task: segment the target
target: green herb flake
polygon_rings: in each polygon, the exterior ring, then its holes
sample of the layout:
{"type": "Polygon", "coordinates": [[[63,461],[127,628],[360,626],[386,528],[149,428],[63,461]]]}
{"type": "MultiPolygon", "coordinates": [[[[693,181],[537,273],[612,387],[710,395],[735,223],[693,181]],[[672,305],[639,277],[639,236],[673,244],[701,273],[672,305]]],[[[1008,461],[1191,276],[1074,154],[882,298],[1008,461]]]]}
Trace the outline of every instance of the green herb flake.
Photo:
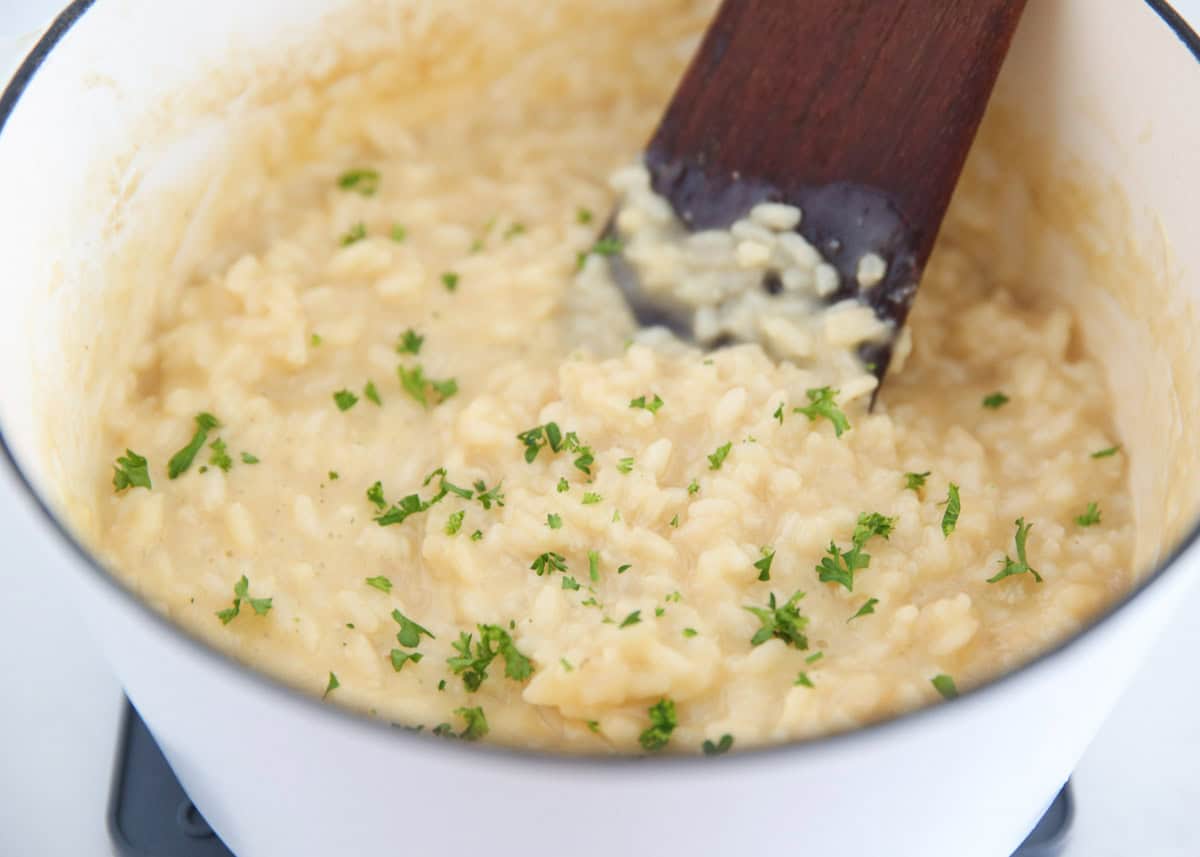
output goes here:
{"type": "Polygon", "coordinates": [[[678,528],[680,524],[679,515],[675,514],[668,524],[673,528],[678,528]]]}
{"type": "Polygon", "coordinates": [[[539,555],[533,562],[530,567],[539,577],[547,574],[551,574],[556,571],[562,572],[566,572],[568,569],[565,557],[555,552],[546,552],[539,555]]]}
{"type": "Polygon", "coordinates": [[[592,582],[599,582],[600,577],[599,570],[600,554],[595,550],[588,550],[589,573],[589,577],[592,582]]]}
{"type": "Polygon", "coordinates": [[[347,389],[343,389],[333,393],[332,397],[339,410],[344,412],[355,406],[359,400],[357,395],[347,389]]]}
{"type": "Polygon", "coordinates": [[[699,633],[696,629],[689,627],[682,629],[682,636],[689,639],[698,636],[699,633]]]}
{"type": "Polygon", "coordinates": [[[801,413],[808,417],[811,422],[823,417],[833,425],[836,437],[840,437],[845,431],[851,428],[849,421],[844,412],[837,406],[836,398],[840,391],[829,387],[807,389],[806,394],[810,404],[804,407],[793,408],[794,412],[801,413]]]}
{"type": "Polygon", "coordinates": [[[498,655],[505,661],[505,677],[521,683],[532,675],[533,669],[531,660],[518,650],[510,634],[498,625],[477,625],[479,638],[472,646],[473,634],[461,631],[458,641],[451,645],[458,654],[448,659],[447,662],[454,674],[462,676],[465,688],[471,692],[476,692],[488,676],[488,668],[498,655]]]}
{"type": "Polygon", "coordinates": [[[525,233],[527,230],[526,226],[520,222],[513,222],[505,231],[502,235],[503,240],[508,241],[525,233]]]}
{"type": "Polygon", "coordinates": [[[940,674],[930,679],[933,686],[943,698],[949,700],[958,697],[958,691],[954,679],[950,676],[945,674],[940,674]]]}
{"type": "Polygon", "coordinates": [[[855,614],[848,619],[847,623],[863,616],[869,615],[875,613],[875,606],[879,603],[879,599],[872,597],[867,600],[858,610],[855,614]]]}
{"type": "Polygon", "coordinates": [[[926,472],[908,472],[904,474],[905,486],[906,489],[919,493],[924,486],[928,477],[932,474],[927,470],[926,472]]]}
{"type": "Polygon", "coordinates": [[[805,632],[809,619],[801,615],[796,605],[804,596],[803,591],[797,591],[781,606],[777,604],[775,593],[770,593],[767,607],[744,606],[744,608],[758,618],[761,626],[751,639],[752,646],[759,646],[774,637],[782,640],[786,644],[802,650],[809,648],[805,632]]]}
{"type": "Polygon", "coordinates": [[[396,243],[403,243],[407,238],[407,230],[402,224],[393,224],[390,231],[390,239],[396,243]]]}
{"type": "Polygon", "coordinates": [[[560,657],[560,663],[563,668],[566,672],[574,672],[574,666],[564,657],[560,657]]]}
{"type": "Polygon", "coordinates": [[[476,530],[470,535],[470,540],[475,542],[483,540],[483,534],[481,530],[476,530]]]}
{"type": "Polygon", "coordinates": [[[1114,446],[1091,453],[1091,458],[1096,459],[1106,458],[1115,456],[1122,449],[1122,445],[1119,444],[1114,446]]]}
{"type": "Polygon", "coordinates": [[[328,675],[328,681],[321,699],[324,700],[333,691],[340,687],[340,683],[335,673],[334,674],[331,670],[328,675]]]}
{"type": "Polygon", "coordinates": [[[420,643],[420,637],[425,636],[432,640],[436,638],[434,634],[397,610],[392,611],[392,618],[400,627],[397,637],[399,644],[407,648],[417,648],[420,643]]]}
{"type": "Polygon", "coordinates": [[[384,496],[381,481],[376,481],[366,492],[367,499],[375,505],[381,511],[387,508],[388,505],[384,496]]]}
{"type": "Polygon", "coordinates": [[[364,387],[363,395],[367,399],[378,406],[382,406],[382,402],[376,386],[373,381],[368,380],[364,387]]]}
{"type": "Polygon", "coordinates": [[[951,482],[948,487],[947,499],[942,503],[946,506],[941,523],[941,529],[946,539],[955,530],[961,511],[961,504],[958,485],[951,482]]]}
{"type": "Polygon", "coordinates": [[[724,462],[732,449],[732,442],[728,442],[719,447],[711,454],[707,456],[710,470],[720,470],[724,462]]]}
{"type": "Polygon", "coordinates": [[[168,463],[168,477],[173,480],[187,471],[192,464],[196,455],[207,441],[208,432],[221,426],[216,416],[202,411],[195,417],[196,429],[189,443],[173,455],[168,463]]]}
{"type": "Polygon", "coordinates": [[[691,496],[697,494],[700,490],[700,486],[697,480],[693,478],[689,484],[687,490],[688,495],[691,496]]]}
{"type": "Polygon", "coordinates": [[[811,689],[815,687],[813,683],[805,671],[798,672],[798,674],[793,684],[795,686],[803,686],[811,689]]]}
{"type": "Polygon", "coordinates": [[[223,439],[217,438],[208,445],[211,452],[209,464],[220,469],[224,472],[228,472],[232,467],[234,462],[228,451],[226,444],[223,439]]]}
{"type": "Polygon", "coordinates": [[[769,581],[771,568],[777,551],[772,548],[764,546],[761,550],[762,557],[753,564],[754,568],[758,569],[759,573],[757,580],[761,581],[769,581]]]}
{"type": "Polygon", "coordinates": [[[406,663],[411,662],[415,664],[420,662],[425,656],[419,652],[407,652],[400,649],[392,649],[390,652],[390,661],[395,672],[400,672],[406,663]]]}
{"type": "Polygon", "coordinates": [[[240,608],[244,600],[248,602],[256,615],[264,616],[271,610],[273,598],[253,598],[249,596],[249,580],[243,574],[233,587],[234,597],[231,607],[227,608],[216,613],[223,625],[227,625],[240,614],[240,608]]]}
{"type": "Polygon", "coordinates": [[[805,658],[805,663],[810,665],[817,662],[822,659],[824,655],[823,651],[818,651],[810,655],[805,658]]]}
{"type": "Polygon", "coordinates": [[[555,490],[559,493],[565,493],[569,491],[570,487],[570,483],[564,478],[560,477],[555,490]]]}
{"type": "Polygon", "coordinates": [[[581,588],[581,584],[573,577],[568,575],[564,575],[561,580],[561,588],[564,590],[573,591],[577,591],[581,588]]]}
{"type": "Polygon", "coordinates": [[[587,728],[592,732],[596,734],[600,734],[600,725],[598,721],[594,720],[587,720],[586,723],[587,728]]]}
{"type": "Polygon", "coordinates": [[[641,619],[640,610],[634,610],[623,619],[619,625],[620,630],[640,623],[641,619]]]}
{"type": "Polygon", "coordinates": [[[984,408],[995,410],[999,409],[1010,401],[1010,398],[1002,392],[997,391],[984,397],[982,404],[984,408]]]}
{"type": "Polygon", "coordinates": [[[582,499],[582,505],[592,505],[600,503],[603,499],[600,494],[593,492],[585,492],[582,499]]]}
{"type": "Polygon", "coordinates": [[[633,470],[635,463],[635,459],[632,457],[626,457],[620,459],[617,464],[617,470],[623,474],[629,474],[633,470]]]}
{"type": "Polygon", "coordinates": [[[1090,502],[1087,507],[1086,511],[1082,514],[1076,517],[1075,521],[1081,527],[1089,527],[1101,523],[1101,513],[1097,502],[1090,502]]]}
{"type": "Polygon", "coordinates": [[[987,583],[996,583],[1005,578],[1029,572],[1037,583],[1042,583],[1043,579],[1039,573],[1028,564],[1026,553],[1026,544],[1029,532],[1032,528],[1032,524],[1026,525],[1023,517],[1017,519],[1015,523],[1016,528],[1015,541],[1018,560],[1014,561],[1007,554],[1001,562],[1002,570],[992,577],[987,579],[987,583]]]}
{"type": "Polygon", "coordinates": [[[782,427],[784,420],[784,404],[780,403],[772,415],[782,427]]]}
{"type": "Polygon", "coordinates": [[[577,261],[577,268],[582,269],[588,257],[592,255],[607,257],[615,256],[623,250],[623,244],[619,239],[611,237],[603,237],[599,239],[587,250],[578,254],[577,261]]]}
{"type": "Polygon", "coordinates": [[[386,576],[376,576],[374,577],[369,577],[365,579],[366,584],[385,593],[390,593],[392,589],[392,583],[386,576]]]}
{"type": "Polygon", "coordinates": [[[702,743],[702,751],[704,755],[709,757],[721,755],[729,751],[733,747],[734,739],[731,734],[723,734],[717,743],[707,740],[702,743]]]}
{"type": "Polygon", "coordinates": [[[441,281],[446,290],[453,293],[457,290],[461,276],[455,272],[446,272],[441,275],[441,281]]]}
{"type": "Polygon", "coordinates": [[[454,710],[454,714],[463,718],[466,727],[457,735],[461,739],[471,741],[479,740],[487,735],[490,730],[482,707],[461,707],[454,710]]]}
{"type": "Polygon", "coordinates": [[[552,513],[547,515],[547,525],[550,529],[557,530],[562,528],[562,519],[560,515],[552,513]]]}
{"type": "Polygon", "coordinates": [[[859,570],[868,568],[870,563],[870,555],[863,550],[870,538],[877,536],[888,538],[893,530],[896,518],[876,513],[864,514],[859,516],[852,538],[852,547],[842,552],[832,540],[825,556],[816,568],[820,581],[840,584],[849,591],[853,591],[854,573],[859,570]]]}
{"type": "Polygon", "coordinates": [[[118,457],[114,465],[113,484],[115,492],[120,492],[131,487],[142,487],[149,490],[152,486],[150,476],[148,472],[148,460],[127,448],[125,456],[118,457]]]}
{"type": "Polygon", "coordinates": [[[260,463],[260,459],[256,456],[248,452],[241,452],[241,461],[246,464],[255,464],[260,463]]]}
{"type": "Polygon", "coordinates": [[[449,515],[443,531],[449,536],[456,535],[461,529],[465,516],[465,510],[459,510],[449,515]]]}
{"type": "Polygon", "coordinates": [[[645,410],[655,415],[659,410],[663,406],[664,402],[658,394],[653,394],[653,398],[648,402],[645,395],[640,396],[630,401],[629,407],[632,409],[640,409],[645,410]]]}
{"type": "Polygon", "coordinates": [[[587,207],[579,207],[576,212],[576,222],[582,225],[589,225],[593,220],[593,214],[587,207]]]}
{"type": "Polygon", "coordinates": [[[630,564],[623,564],[618,567],[617,572],[619,574],[623,574],[633,566],[630,564]]]}
{"type": "Polygon", "coordinates": [[[666,698],[662,698],[648,709],[650,726],[639,735],[639,742],[644,749],[650,752],[660,751],[668,744],[671,735],[677,725],[676,711],[674,702],[666,698]]]}
{"type": "Polygon", "coordinates": [[[349,246],[364,240],[367,236],[366,228],[364,223],[360,221],[352,226],[348,231],[341,236],[340,243],[343,247],[349,246]]]}
{"type": "Polygon", "coordinates": [[[374,169],[368,168],[364,169],[352,169],[339,176],[338,185],[341,189],[355,192],[366,197],[372,196],[377,192],[381,178],[379,172],[374,169]]]}
{"type": "Polygon", "coordinates": [[[321,346],[323,342],[322,338],[317,332],[312,332],[310,339],[310,345],[315,348],[321,346]]]}
{"type": "Polygon", "coordinates": [[[403,333],[398,340],[396,346],[396,352],[400,354],[410,354],[415,355],[419,354],[426,337],[418,334],[415,330],[410,328],[403,333]]]}
{"type": "Polygon", "coordinates": [[[396,370],[402,387],[406,393],[426,409],[439,404],[457,393],[458,389],[456,379],[437,380],[425,377],[423,369],[420,365],[409,368],[402,365],[396,370]]]}
{"type": "Polygon", "coordinates": [[[476,493],[476,499],[482,506],[486,510],[490,510],[492,506],[503,507],[505,504],[505,496],[502,490],[502,482],[498,482],[496,485],[489,489],[483,480],[477,480],[473,483],[476,493]]]}

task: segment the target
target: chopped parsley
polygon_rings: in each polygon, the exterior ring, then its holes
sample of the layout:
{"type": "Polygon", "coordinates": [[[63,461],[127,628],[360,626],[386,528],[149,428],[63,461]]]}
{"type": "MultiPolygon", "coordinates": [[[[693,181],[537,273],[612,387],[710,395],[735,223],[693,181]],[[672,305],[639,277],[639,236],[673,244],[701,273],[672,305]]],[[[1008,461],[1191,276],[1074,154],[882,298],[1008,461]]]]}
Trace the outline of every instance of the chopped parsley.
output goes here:
{"type": "Polygon", "coordinates": [[[617,464],[618,471],[623,474],[628,474],[634,469],[635,459],[632,457],[626,457],[620,459],[617,464]]]}
{"type": "Polygon", "coordinates": [[[623,564],[618,567],[617,572],[619,574],[623,574],[633,566],[629,564],[623,564]]]}
{"type": "Polygon", "coordinates": [[[374,169],[367,168],[349,170],[341,175],[338,181],[338,185],[341,189],[358,193],[366,197],[372,196],[377,192],[380,181],[380,173],[374,169]]]}
{"type": "Polygon", "coordinates": [[[623,629],[633,625],[639,624],[641,620],[640,610],[634,610],[623,619],[619,625],[619,629],[623,629]]]}
{"type": "Polygon", "coordinates": [[[600,730],[600,725],[598,721],[594,720],[587,720],[586,723],[587,727],[590,731],[594,733],[599,734],[600,730]]]}
{"type": "MultiPolygon", "coordinates": [[[[575,432],[569,432],[564,435],[557,423],[552,422],[527,430],[516,436],[525,448],[524,457],[527,463],[532,463],[538,456],[541,450],[548,447],[555,454],[565,450],[576,455],[573,465],[582,472],[590,476],[591,472],[590,467],[595,461],[592,447],[582,444],[575,432]]],[[[563,485],[564,480],[560,480],[559,487],[560,492],[567,490],[563,485]]]]}
{"type": "Polygon", "coordinates": [[[552,513],[547,515],[547,525],[549,528],[554,530],[561,529],[562,525],[562,519],[560,515],[552,513]]]}
{"type": "Polygon", "coordinates": [[[718,742],[714,744],[711,740],[705,740],[702,744],[702,751],[705,756],[716,756],[721,755],[729,751],[733,747],[734,739],[731,734],[726,733],[722,735],[718,742]]]}
{"type": "Polygon", "coordinates": [[[1086,510],[1083,514],[1076,517],[1076,523],[1081,527],[1089,527],[1101,523],[1101,514],[1097,502],[1090,502],[1086,510]]]}
{"type": "Polygon", "coordinates": [[[233,465],[233,460],[229,454],[225,442],[220,438],[216,438],[209,446],[211,453],[209,463],[225,472],[229,471],[233,465]]]}
{"type": "Polygon", "coordinates": [[[425,337],[418,334],[415,330],[410,328],[401,335],[396,346],[396,352],[402,354],[407,354],[418,355],[424,342],[425,337]]]}
{"type": "Polygon", "coordinates": [[[581,588],[581,584],[572,576],[564,575],[561,580],[561,587],[563,590],[576,591],[581,588]]]}
{"type": "Polygon", "coordinates": [[[455,292],[459,284],[460,276],[455,272],[444,272],[441,277],[441,281],[444,287],[450,292],[455,292]]]}
{"type": "Polygon", "coordinates": [[[310,339],[310,343],[312,347],[318,347],[322,344],[323,340],[321,336],[317,332],[312,332],[310,339]]]}
{"type": "Polygon", "coordinates": [[[939,674],[931,679],[931,683],[941,696],[948,700],[953,699],[958,696],[958,692],[954,680],[951,676],[944,674],[939,674]]]}
{"type": "Polygon", "coordinates": [[[594,492],[585,492],[582,499],[582,505],[592,505],[600,503],[603,497],[599,494],[594,492]]]}
{"type": "Polygon", "coordinates": [[[673,528],[678,528],[680,524],[679,515],[675,514],[668,524],[673,528]]]}
{"type": "Polygon", "coordinates": [[[1002,392],[997,391],[985,397],[982,401],[982,407],[995,410],[1000,408],[1009,402],[1010,398],[1002,392]]]}
{"type": "Polygon", "coordinates": [[[533,562],[530,567],[539,577],[547,574],[551,574],[556,571],[565,572],[568,570],[565,557],[555,552],[546,552],[539,555],[533,562]]]}
{"type": "Polygon", "coordinates": [[[630,401],[629,407],[632,409],[640,409],[648,411],[653,414],[657,413],[659,409],[663,406],[664,402],[658,394],[654,394],[652,399],[648,403],[646,395],[640,396],[630,401]]]}
{"type": "Polygon", "coordinates": [[[879,603],[879,599],[873,597],[868,599],[856,613],[847,620],[847,623],[863,616],[869,615],[875,613],[875,606],[879,603]]]}
{"type": "Polygon", "coordinates": [[[804,596],[803,591],[797,591],[781,606],[777,605],[775,593],[770,594],[767,607],[744,606],[744,608],[759,619],[761,626],[751,639],[752,646],[759,646],[774,637],[782,640],[786,644],[802,650],[808,648],[808,641],[804,632],[809,620],[801,615],[796,605],[804,596]]]}
{"type": "Polygon", "coordinates": [[[1014,561],[1007,554],[1001,562],[1002,570],[992,577],[987,579],[987,583],[995,583],[1008,577],[1029,572],[1037,583],[1042,583],[1043,579],[1037,571],[1028,564],[1026,553],[1026,543],[1032,524],[1025,525],[1023,517],[1017,519],[1015,523],[1016,528],[1015,541],[1016,550],[1018,559],[1014,561]]]}
{"type": "Polygon", "coordinates": [[[196,429],[189,443],[173,455],[168,463],[168,476],[172,480],[186,472],[193,462],[196,455],[207,441],[208,432],[220,427],[220,423],[216,417],[206,412],[201,412],[195,417],[196,429]]]}
{"type": "Polygon", "coordinates": [[[955,530],[961,511],[961,504],[958,485],[952,482],[948,486],[947,500],[943,501],[945,508],[941,523],[941,529],[946,539],[955,530]]]}
{"type": "Polygon", "coordinates": [[[365,224],[360,221],[352,226],[347,232],[342,235],[340,242],[343,247],[352,245],[365,239],[367,235],[365,224]]]}
{"type": "Polygon", "coordinates": [[[677,725],[676,711],[674,702],[666,698],[662,698],[648,709],[650,726],[639,735],[639,742],[644,749],[651,752],[660,750],[668,744],[670,737],[677,725]]]}
{"type": "Polygon", "coordinates": [[[364,397],[378,406],[382,405],[381,398],[373,381],[368,380],[365,385],[363,393],[364,397]]]}
{"type": "Polygon", "coordinates": [[[459,707],[453,713],[463,718],[465,725],[464,730],[457,735],[461,739],[471,741],[479,740],[488,734],[489,727],[482,707],[459,707]]]}
{"type": "Polygon", "coordinates": [[[400,672],[406,663],[411,662],[415,664],[420,662],[425,656],[419,652],[408,652],[398,649],[392,649],[390,652],[390,661],[395,672],[400,672]]]}
{"type": "Polygon", "coordinates": [[[762,558],[755,562],[753,566],[760,571],[758,578],[759,581],[769,581],[771,568],[776,552],[773,548],[765,547],[761,547],[762,558]]]}
{"type": "Polygon", "coordinates": [[[805,658],[805,663],[810,665],[820,660],[824,657],[823,651],[818,651],[810,655],[805,658]]]}
{"type": "Polygon", "coordinates": [[[803,686],[811,689],[815,687],[813,683],[805,671],[798,672],[798,674],[793,684],[795,686],[803,686]]]}
{"type": "Polygon", "coordinates": [[[241,461],[246,464],[256,464],[260,462],[260,459],[256,456],[248,452],[241,452],[241,461]]]}
{"type": "Polygon", "coordinates": [[[390,237],[393,242],[402,243],[407,239],[407,230],[403,225],[397,224],[393,224],[390,233],[390,237]]]}
{"type": "Polygon", "coordinates": [[[439,381],[425,376],[422,366],[418,364],[410,369],[402,365],[396,369],[402,386],[406,393],[427,409],[442,402],[456,394],[458,390],[457,381],[452,378],[439,381]]]}
{"type": "Polygon", "coordinates": [[[574,672],[574,666],[564,657],[560,657],[560,663],[563,668],[566,672],[574,672]]]}
{"type": "Polygon", "coordinates": [[[392,618],[401,626],[397,634],[397,639],[400,645],[409,648],[416,648],[420,645],[420,637],[425,636],[432,640],[437,638],[433,633],[401,613],[397,608],[392,611],[392,618]]]}
{"type": "Polygon", "coordinates": [[[487,670],[496,657],[500,656],[505,661],[505,676],[515,681],[524,681],[533,674],[532,661],[518,650],[509,633],[498,625],[478,625],[479,638],[472,647],[473,634],[461,632],[458,641],[451,645],[458,654],[450,658],[447,662],[454,674],[462,676],[465,688],[471,692],[476,692],[488,676],[487,670]]]}
{"type": "Polygon", "coordinates": [[[476,498],[485,510],[490,510],[493,504],[502,508],[505,504],[505,497],[502,491],[502,482],[498,482],[495,486],[489,489],[483,480],[476,480],[474,486],[476,493],[476,498]]]}
{"type": "Polygon", "coordinates": [[[388,505],[384,496],[381,481],[376,481],[366,492],[367,499],[375,505],[381,511],[386,509],[388,505]]]}
{"type": "Polygon", "coordinates": [[[555,490],[559,493],[564,493],[569,491],[570,487],[570,483],[564,477],[560,477],[555,490]]]}
{"type": "Polygon", "coordinates": [[[465,510],[458,510],[450,515],[447,520],[444,530],[446,534],[451,536],[455,535],[460,531],[465,515],[465,510]]]}
{"type": "Polygon", "coordinates": [[[682,636],[685,638],[693,638],[700,633],[695,629],[690,627],[687,627],[682,630],[682,636]]]}
{"type": "Polygon", "coordinates": [[[707,456],[710,470],[719,470],[732,449],[732,442],[728,442],[719,447],[711,454],[707,456]]]}
{"type": "Polygon", "coordinates": [[[344,412],[355,406],[359,400],[357,395],[346,389],[342,389],[332,394],[332,397],[339,410],[344,412]]]}
{"type": "Polygon", "coordinates": [[[148,472],[148,460],[127,448],[125,456],[118,457],[114,466],[113,485],[116,493],[132,487],[140,487],[151,489],[151,479],[148,472]]]}
{"type": "Polygon", "coordinates": [[[504,232],[502,235],[502,239],[506,241],[523,234],[526,232],[526,226],[520,222],[513,222],[504,232]]]}
{"type": "Polygon", "coordinates": [[[694,477],[690,482],[688,486],[687,491],[689,496],[694,495],[700,491],[700,486],[697,480],[694,477]]]}
{"type": "Polygon", "coordinates": [[[326,687],[322,696],[322,701],[333,691],[340,687],[340,683],[335,673],[334,674],[331,670],[328,675],[328,679],[326,687]]]}
{"type": "Polygon", "coordinates": [[[1122,444],[1117,444],[1117,445],[1091,453],[1091,458],[1096,459],[1108,458],[1116,455],[1122,448],[1122,444]]]}
{"type": "Polygon", "coordinates": [[[854,572],[869,567],[870,555],[863,550],[867,541],[875,535],[888,539],[894,527],[895,518],[884,516],[879,513],[864,514],[860,515],[852,536],[852,547],[844,551],[838,549],[835,543],[831,541],[827,554],[816,568],[820,581],[841,584],[849,591],[853,591],[854,572]]]}
{"type": "Polygon", "coordinates": [[[271,610],[273,598],[250,598],[249,593],[249,580],[243,574],[233,587],[234,597],[231,607],[215,612],[223,625],[227,625],[240,614],[241,603],[248,601],[256,615],[264,616],[271,610]]]}
{"type": "Polygon", "coordinates": [[[587,225],[591,223],[593,219],[593,213],[588,209],[584,207],[579,207],[576,212],[576,222],[582,225],[587,225]]]}
{"type": "Polygon", "coordinates": [[[611,237],[602,237],[595,242],[587,251],[582,252],[578,255],[577,262],[578,268],[582,269],[588,256],[595,255],[609,257],[619,254],[623,249],[622,243],[619,239],[611,237]]]}
{"type": "Polygon", "coordinates": [[[773,413],[772,415],[778,422],[782,427],[784,420],[784,405],[782,402],[773,413]]]}
{"type": "Polygon", "coordinates": [[[599,552],[595,550],[588,550],[589,572],[589,577],[592,582],[599,582],[600,577],[599,572],[599,563],[600,559],[599,552]]]}
{"type": "Polygon", "coordinates": [[[365,579],[366,584],[385,593],[390,593],[392,589],[392,584],[389,578],[382,576],[377,576],[373,577],[369,577],[365,579]]]}
{"type": "Polygon", "coordinates": [[[837,406],[836,397],[840,391],[829,387],[807,389],[806,394],[810,404],[804,407],[797,407],[792,410],[808,417],[811,422],[823,417],[830,421],[834,428],[836,437],[840,436],[851,427],[845,413],[837,406]]]}
{"type": "Polygon", "coordinates": [[[921,488],[923,488],[927,479],[932,473],[927,471],[925,472],[908,472],[904,473],[905,489],[919,493],[921,488]]]}
{"type": "Polygon", "coordinates": [[[483,539],[483,535],[482,531],[477,529],[471,534],[470,539],[472,541],[480,541],[483,539]]]}

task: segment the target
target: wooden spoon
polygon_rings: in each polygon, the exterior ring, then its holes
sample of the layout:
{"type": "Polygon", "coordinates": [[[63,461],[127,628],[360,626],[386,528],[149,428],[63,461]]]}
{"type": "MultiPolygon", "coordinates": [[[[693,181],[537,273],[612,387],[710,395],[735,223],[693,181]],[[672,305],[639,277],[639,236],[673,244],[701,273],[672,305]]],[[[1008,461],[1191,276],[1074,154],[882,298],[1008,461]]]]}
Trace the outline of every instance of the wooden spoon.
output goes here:
{"type": "MultiPolygon", "coordinates": [[[[692,229],[726,227],[758,201],[782,201],[801,207],[804,216],[799,231],[840,271],[841,283],[831,302],[857,296],[857,262],[866,252],[877,252],[889,265],[885,280],[862,296],[880,317],[903,327],[922,272],[1026,0],[1018,0],[724,0],[644,155],[655,191],[669,200],[678,216],[692,229]]],[[[640,292],[625,263],[616,274],[640,323],[665,323],[683,333],[680,314],[640,292]]],[[[882,381],[890,361],[893,342],[864,346],[859,355],[882,381]]]]}

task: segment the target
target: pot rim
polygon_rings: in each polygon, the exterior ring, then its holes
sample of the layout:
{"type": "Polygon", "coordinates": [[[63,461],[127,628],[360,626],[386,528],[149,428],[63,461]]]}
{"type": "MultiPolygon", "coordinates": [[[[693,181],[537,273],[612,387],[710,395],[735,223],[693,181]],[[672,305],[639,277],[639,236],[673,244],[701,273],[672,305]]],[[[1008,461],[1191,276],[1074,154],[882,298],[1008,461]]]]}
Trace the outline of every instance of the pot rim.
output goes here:
{"type": "MultiPolygon", "coordinates": [[[[341,706],[324,704],[319,698],[239,661],[193,635],[151,607],[119,579],[107,571],[41,497],[19,463],[0,424],[0,454],[44,520],[84,566],[156,626],[223,669],[232,670],[285,702],[295,702],[351,727],[369,729],[382,736],[385,729],[395,741],[419,741],[424,745],[439,744],[440,752],[492,758],[502,757],[526,765],[563,765],[595,771],[625,764],[639,756],[572,755],[493,744],[470,744],[460,741],[430,741],[432,736],[385,722],[341,706]]],[[[1199,519],[1165,559],[1161,560],[1142,580],[1084,627],[1019,666],[965,692],[958,697],[898,714],[851,730],[746,750],[717,759],[694,755],[665,755],[657,758],[654,766],[679,770],[685,766],[743,764],[813,753],[882,734],[907,724],[928,721],[945,713],[946,708],[989,696],[1018,677],[1041,666],[1076,645],[1093,630],[1112,621],[1113,617],[1173,570],[1179,558],[1200,541],[1199,519]]],[[[73,0],[50,25],[20,65],[0,95],[0,136],[41,65],[98,0],[73,0]]],[[[1200,64],[1200,37],[1167,0],[1142,0],[1191,54],[1200,64]]]]}

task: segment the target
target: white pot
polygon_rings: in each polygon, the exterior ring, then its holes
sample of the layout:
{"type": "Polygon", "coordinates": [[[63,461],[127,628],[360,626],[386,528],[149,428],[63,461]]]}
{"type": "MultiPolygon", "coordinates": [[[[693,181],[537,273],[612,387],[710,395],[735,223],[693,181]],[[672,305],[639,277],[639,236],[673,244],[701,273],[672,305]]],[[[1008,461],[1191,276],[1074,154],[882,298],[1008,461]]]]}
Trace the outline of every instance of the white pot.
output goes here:
{"type": "MultiPolygon", "coordinates": [[[[35,390],[54,376],[45,367],[67,350],[55,331],[82,311],[97,281],[87,278],[121,236],[112,229],[114,213],[145,212],[128,201],[159,192],[150,181],[131,182],[134,166],[166,155],[147,140],[146,114],[162,97],[228,57],[314,32],[325,15],[351,0],[78,0],[49,31],[0,101],[0,260],[0,364],[6,367],[0,423],[25,501],[43,503],[42,525],[28,536],[44,547],[46,563],[68,571],[85,618],[197,806],[234,852],[243,857],[396,853],[575,855],[748,853],[780,845],[813,854],[906,857],[1005,857],[1020,842],[1070,773],[1175,602],[1200,569],[1193,521],[1132,595],[1088,630],[1008,676],[944,705],[845,735],[717,759],[571,760],[445,741],[381,726],[287,689],[234,663],[173,627],[102,571],[57,519],[62,481],[40,447],[35,390]],[[112,160],[141,143],[135,162],[112,160]]],[[[1164,3],[1133,0],[1032,0],[997,97],[1035,119],[1057,147],[1111,178],[1132,204],[1134,218],[1120,227],[1140,237],[1152,217],[1172,248],[1178,290],[1200,303],[1200,218],[1193,213],[1200,168],[1200,43],[1164,3]]],[[[159,131],[182,167],[182,128],[196,158],[212,144],[181,116],[159,117],[159,131]]],[[[77,433],[86,437],[89,413],[75,412],[77,433]]]]}

